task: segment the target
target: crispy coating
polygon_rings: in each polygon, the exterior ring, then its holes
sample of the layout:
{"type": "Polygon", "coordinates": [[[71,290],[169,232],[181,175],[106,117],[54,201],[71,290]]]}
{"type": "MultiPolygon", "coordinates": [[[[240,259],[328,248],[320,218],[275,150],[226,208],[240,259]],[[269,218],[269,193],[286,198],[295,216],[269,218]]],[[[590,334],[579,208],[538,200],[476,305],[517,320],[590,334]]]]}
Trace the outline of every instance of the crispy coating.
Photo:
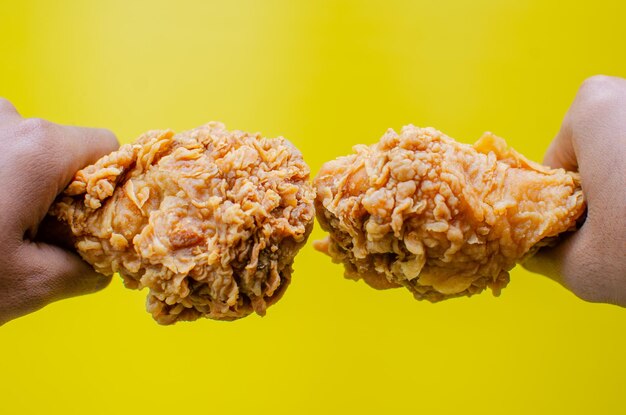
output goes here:
{"type": "Polygon", "coordinates": [[[574,229],[585,208],[578,174],[559,169],[554,170],[528,160],[505,144],[503,139],[487,133],[473,146],[461,144],[432,128],[419,128],[411,125],[403,128],[399,135],[390,128],[379,142],[371,146],[359,145],[354,147],[355,154],[326,163],[313,181],[317,192],[316,205],[318,221],[329,234],[325,240],[316,242],[315,248],[331,256],[334,262],[344,264],[346,278],[363,279],[375,288],[406,287],[419,299],[438,301],[449,298],[476,294],[489,287],[496,296],[509,280],[509,271],[516,263],[551,241],[562,232],[574,229]]]}
{"type": "Polygon", "coordinates": [[[200,317],[224,320],[240,319],[254,311],[263,316],[267,308],[281,297],[290,281],[294,256],[305,243],[312,228],[314,217],[314,191],[309,181],[309,169],[298,150],[283,138],[267,138],[238,131],[228,132],[222,123],[212,122],[193,130],[176,134],[170,130],[148,132],[132,144],[125,145],[77,173],[49,213],[70,225],[79,254],[99,272],[108,275],[119,272],[127,288],[140,289],[148,287],[147,309],[160,324],[169,324],[179,320],[194,320],[200,317]]]}

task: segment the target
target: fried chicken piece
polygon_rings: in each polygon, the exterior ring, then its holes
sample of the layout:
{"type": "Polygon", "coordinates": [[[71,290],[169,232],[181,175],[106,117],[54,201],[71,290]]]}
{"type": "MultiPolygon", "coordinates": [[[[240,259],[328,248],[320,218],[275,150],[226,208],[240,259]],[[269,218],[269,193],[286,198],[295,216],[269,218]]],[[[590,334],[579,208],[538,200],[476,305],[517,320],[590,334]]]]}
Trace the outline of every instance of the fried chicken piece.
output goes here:
{"type": "Polygon", "coordinates": [[[363,279],[375,288],[407,287],[417,299],[424,299],[434,302],[458,296],[471,296],[489,287],[496,296],[509,282],[509,270],[518,262],[565,231],[573,230],[585,207],[578,174],[558,169],[554,170],[531,161],[507,146],[503,139],[487,133],[473,146],[461,144],[432,128],[419,128],[411,125],[403,128],[399,135],[390,128],[377,144],[354,146],[355,154],[326,163],[313,181],[317,191],[316,206],[318,221],[329,234],[325,240],[316,242],[314,247],[330,256],[335,262],[344,264],[346,278],[363,279]]]}
{"type": "Polygon", "coordinates": [[[315,193],[309,181],[309,169],[298,150],[284,138],[267,138],[238,131],[228,132],[223,124],[212,122],[193,130],[175,134],[171,130],[151,131],[78,172],[49,213],[70,226],[75,239],[75,246],[80,255],[100,273],[107,275],[119,272],[127,288],[138,289],[148,287],[147,309],[159,323],[166,324],[203,317],[222,320],[233,320],[255,312],[263,316],[267,308],[281,297],[290,281],[294,256],[305,243],[313,225],[315,193]]]}

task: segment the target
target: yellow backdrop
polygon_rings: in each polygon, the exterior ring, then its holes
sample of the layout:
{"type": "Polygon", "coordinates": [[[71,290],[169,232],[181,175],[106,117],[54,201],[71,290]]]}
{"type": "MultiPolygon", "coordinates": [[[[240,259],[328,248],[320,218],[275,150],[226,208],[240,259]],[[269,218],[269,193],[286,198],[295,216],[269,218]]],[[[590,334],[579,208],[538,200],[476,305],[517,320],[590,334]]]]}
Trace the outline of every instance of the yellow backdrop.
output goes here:
{"type": "MultiPolygon", "coordinates": [[[[626,4],[621,0],[584,2],[542,1],[208,1],[4,1],[0,6],[0,94],[13,101],[25,116],[40,116],[60,123],[109,127],[126,143],[145,130],[157,128],[189,129],[211,120],[221,120],[231,128],[285,136],[300,148],[315,174],[324,161],[349,152],[353,144],[375,142],[387,128],[411,124],[436,127],[463,142],[473,142],[486,129],[503,136],[519,151],[540,161],[581,81],[596,73],[626,75],[626,4]]],[[[310,242],[296,259],[294,279],[284,298],[262,318],[255,316],[231,323],[206,320],[169,327],[158,326],[144,310],[145,292],[126,291],[118,278],[102,293],[60,302],[0,328],[0,414],[153,414],[198,413],[348,414],[419,413],[487,414],[626,413],[626,311],[615,306],[586,304],[553,282],[517,267],[500,299],[487,294],[433,305],[414,301],[406,290],[377,292],[342,277],[342,268],[313,250],[310,242]]]]}

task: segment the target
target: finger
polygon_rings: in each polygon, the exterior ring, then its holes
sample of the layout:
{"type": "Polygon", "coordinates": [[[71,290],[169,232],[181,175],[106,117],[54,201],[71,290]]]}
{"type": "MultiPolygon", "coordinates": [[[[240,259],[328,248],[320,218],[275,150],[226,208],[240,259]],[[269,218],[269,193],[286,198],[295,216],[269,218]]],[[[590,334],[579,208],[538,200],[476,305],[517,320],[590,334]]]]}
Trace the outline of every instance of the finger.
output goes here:
{"type": "Polygon", "coordinates": [[[27,242],[22,245],[16,259],[26,267],[23,278],[27,279],[28,295],[34,307],[40,308],[52,302],[62,299],[91,293],[101,290],[109,284],[111,277],[97,273],[94,269],[77,255],[58,247],[42,243],[35,243],[27,242]]]}
{"type": "Polygon", "coordinates": [[[549,146],[544,158],[543,164],[553,168],[562,168],[571,171],[578,171],[578,165],[574,149],[571,124],[569,115],[566,115],[560,130],[549,146]]]}
{"type": "Polygon", "coordinates": [[[604,302],[625,305],[626,301],[621,275],[624,264],[619,259],[619,248],[616,249],[613,238],[597,232],[593,224],[587,222],[581,229],[568,235],[555,247],[543,248],[533,256],[527,259],[521,266],[532,272],[544,275],[558,282],[583,300],[595,302],[604,302]]]}
{"type": "MultiPolygon", "coordinates": [[[[559,244],[553,247],[545,247],[539,250],[536,254],[525,260],[522,264],[523,267],[531,272],[540,274],[550,278],[559,283],[569,290],[576,292],[578,291],[576,274],[580,271],[576,269],[576,264],[585,264],[589,262],[587,257],[589,250],[584,248],[587,244],[584,242],[589,230],[583,227],[578,231],[564,237],[559,244]]],[[[589,293],[593,291],[592,287],[581,290],[589,293]]],[[[589,282],[595,279],[589,278],[589,282]]]]}
{"type": "MultiPolygon", "coordinates": [[[[626,80],[619,78],[603,76],[597,76],[584,81],[568,114],[572,133],[572,141],[582,179],[582,186],[587,204],[588,215],[585,224],[595,224],[603,238],[597,244],[606,244],[609,240],[614,247],[608,246],[603,252],[611,252],[624,240],[619,224],[623,224],[626,182],[626,175],[622,174],[626,161],[626,86],[626,80]]],[[[599,252],[598,245],[589,245],[595,252],[599,252]]],[[[617,258],[624,258],[624,254],[618,254],[617,258]]]]}
{"type": "Polygon", "coordinates": [[[0,98],[0,123],[7,122],[13,120],[17,120],[21,118],[19,113],[10,101],[4,98],[0,98]]]}
{"type": "Polygon", "coordinates": [[[113,133],[107,130],[99,129],[61,126],[37,119],[29,119],[22,122],[18,131],[15,155],[1,167],[10,173],[4,176],[9,183],[9,194],[14,195],[5,201],[4,211],[18,217],[19,231],[28,233],[28,237],[32,238],[37,232],[37,226],[45,216],[51,204],[67,185],[78,170],[118,148],[118,143],[113,133]]]}
{"type": "Polygon", "coordinates": [[[605,76],[595,76],[586,80],[580,88],[573,103],[564,119],[561,129],[551,144],[545,156],[544,163],[552,167],[560,167],[570,170],[578,170],[579,164],[581,169],[592,168],[602,171],[613,171],[613,162],[597,164],[597,160],[604,160],[613,156],[619,156],[624,152],[614,152],[608,155],[605,149],[613,147],[621,148],[626,142],[626,131],[624,121],[626,117],[626,80],[620,78],[605,76]]]}
{"type": "Polygon", "coordinates": [[[16,151],[22,159],[13,161],[21,167],[22,162],[28,161],[42,164],[47,169],[34,169],[49,177],[53,177],[59,188],[63,189],[78,170],[96,161],[103,156],[110,153],[118,148],[119,144],[114,134],[106,129],[69,126],[62,126],[41,119],[33,118],[23,120],[15,133],[16,151]]]}
{"type": "Polygon", "coordinates": [[[615,175],[615,166],[624,166],[624,151],[606,151],[610,149],[620,150],[626,146],[626,80],[604,76],[596,76],[585,81],[581,87],[568,113],[567,121],[568,127],[571,132],[571,141],[582,175],[591,177],[595,180],[603,181],[615,175]]]}
{"type": "Polygon", "coordinates": [[[576,242],[572,241],[577,238],[575,234],[561,240],[559,245],[552,247],[544,247],[531,256],[527,258],[521,263],[522,267],[531,272],[539,274],[548,277],[561,284],[565,285],[562,275],[562,270],[563,258],[567,249],[576,242]]]}
{"type": "Polygon", "coordinates": [[[118,149],[119,143],[114,133],[107,129],[95,128],[89,128],[70,126],[63,126],[61,131],[62,137],[60,156],[58,165],[59,171],[57,186],[58,194],[65,188],[77,171],[118,149]]]}

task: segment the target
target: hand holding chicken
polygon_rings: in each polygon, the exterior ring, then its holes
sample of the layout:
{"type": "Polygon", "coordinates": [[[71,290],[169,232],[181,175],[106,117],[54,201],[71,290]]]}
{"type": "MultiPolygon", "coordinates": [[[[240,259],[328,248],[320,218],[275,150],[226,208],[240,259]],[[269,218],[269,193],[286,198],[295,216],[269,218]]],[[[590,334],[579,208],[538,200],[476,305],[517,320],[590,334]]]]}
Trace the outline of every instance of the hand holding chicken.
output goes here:
{"type": "Polygon", "coordinates": [[[508,272],[517,262],[553,240],[561,233],[574,229],[585,208],[578,174],[558,169],[554,170],[530,161],[507,146],[501,138],[487,133],[473,146],[458,143],[435,129],[407,126],[398,134],[390,129],[378,143],[371,146],[355,146],[355,154],[325,163],[314,181],[317,192],[316,205],[318,220],[330,236],[316,244],[317,249],[328,254],[335,262],[344,263],[346,277],[364,280],[376,288],[404,286],[418,299],[434,301],[479,293],[489,286],[496,296],[509,280],[508,272]]]}
{"type": "Polygon", "coordinates": [[[227,130],[221,123],[210,123],[197,129],[177,134],[169,130],[148,132],[132,144],[126,145],[78,172],[49,214],[70,225],[79,254],[100,273],[107,275],[119,272],[128,288],[149,288],[147,308],[159,323],[170,324],[180,320],[194,320],[200,317],[229,320],[243,317],[253,312],[263,315],[268,307],[281,297],[290,281],[294,257],[306,241],[314,220],[313,190],[309,181],[309,169],[296,149],[284,138],[267,139],[259,135],[227,130]]]}

